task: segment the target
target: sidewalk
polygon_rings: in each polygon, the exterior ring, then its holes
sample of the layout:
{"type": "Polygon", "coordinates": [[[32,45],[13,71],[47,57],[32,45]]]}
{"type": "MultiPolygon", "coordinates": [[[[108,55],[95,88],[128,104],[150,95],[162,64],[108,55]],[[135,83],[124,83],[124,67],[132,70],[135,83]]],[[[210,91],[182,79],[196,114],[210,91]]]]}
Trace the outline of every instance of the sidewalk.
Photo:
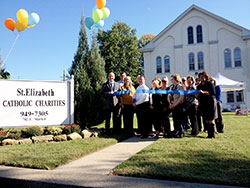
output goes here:
{"type": "Polygon", "coordinates": [[[213,188],[237,188],[232,186],[223,186],[192,183],[179,182],[141,178],[123,177],[111,175],[112,169],[135,154],[154,142],[156,139],[152,138],[144,139],[133,137],[124,141],[81,158],[70,163],[52,170],[42,170],[22,168],[12,167],[0,166],[0,186],[5,185],[6,187],[31,188],[46,188],[50,187],[57,188],[97,187],[102,187],[115,188],[122,187],[126,188],[139,187],[148,188],[146,187],[155,188],[213,188]]]}

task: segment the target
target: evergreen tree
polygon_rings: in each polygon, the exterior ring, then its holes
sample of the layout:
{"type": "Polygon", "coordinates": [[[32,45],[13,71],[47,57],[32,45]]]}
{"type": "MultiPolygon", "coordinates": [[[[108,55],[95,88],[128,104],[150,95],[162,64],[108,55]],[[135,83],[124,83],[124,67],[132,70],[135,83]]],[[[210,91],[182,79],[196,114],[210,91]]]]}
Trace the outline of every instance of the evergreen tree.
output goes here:
{"type": "Polygon", "coordinates": [[[70,69],[69,74],[74,75],[75,87],[75,122],[81,126],[81,128],[90,127],[102,123],[104,119],[103,110],[103,105],[104,101],[101,92],[102,85],[105,81],[106,75],[104,65],[105,67],[105,62],[101,57],[99,53],[99,48],[96,39],[95,32],[93,35],[91,51],[89,49],[83,14],[81,20],[81,28],[79,34],[79,39],[78,48],[73,61],[70,69]]]}
{"type": "Polygon", "coordinates": [[[104,118],[103,109],[104,101],[103,97],[101,93],[102,86],[103,84],[106,80],[105,63],[99,52],[99,47],[96,39],[96,35],[94,31],[93,29],[92,40],[92,45],[90,53],[90,57],[89,62],[88,62],[86,67],[90,81],[92,89],[91,101],[91,107],[89,110],[88,117],[90,120],[87,126],[91,126],[99,124],[103,122],[104,118]]]}
{"type": "Polygon", "coordinates": [[[74,76],[74,81],[75,85],[74,92],[75,100],[74,98],[75,104],[75,123],[79,124],[83,129],[87,124],[87,113],[90,105],[89,103],[92,89],[86,68],[87,61],[89,60],[89,49],[86,31],[84,21],[84,17],[82,13],[80,25],[81,24],[78,40],[78,48],[71,66],[69,70],[69,74],[74,76]]]}
{"type": "Polygon", "coordinates": [[[103,58],[101,56],[99,51],[99,47],[97,41],[96,35],[94,31],[93,30],[92,39],[92,44],[90,54],[90,59],[88,69],[89,67],[88,73],[89,77],[91,80],[92,86],[94,89],[94,91],[98,91],[102,88],[102,84],[106,81],[105,62],[103,58]]]}
{"type": "Polygon", "coordinates": [[[85,128],[88,124],[89,119],[88,118],[89,110],[91,106],[91,97],[93,93],[92,94],[92,89],[91,85],[90,80],[87,73],[85,69],[86,63],[85,65],[83,61],[81,61],[78,69],[75,73],[74,82],[75,80],[75,122],[81,126],[83,128],[85,128]]]}
{"type": "Polygon", "coordinates": [[[81,66],[81,62],[86,63],[88,59],[89,48],[88,44],[87,35],[84,22],[84,16],[82,12],[81,21],[80,23],[81,25],[78,40],[78,46],[77,51],[74,57],[74,59],[70,68],[68,72],[69,72],[69,75],[75,75],[75,72],[77,72],[77,69],[81,66]]]}
{"type": "Polygon", "coordinates": [[[137,75],[142,73],[139,58],[140,60],[141,55],[138,49],[138,41],[136,35],[136,30],[130,28],[127,24],[118,21],[112,25],[112,29],[108,31],[103,31],[99,30],[98,35],[98,41],[100,46],[100,50],[101,54],[105,61],[105,69],[107,73],[113,71],[118,77],[122,71],[126,72],[131,76],[134,81],[137,75]]]}
{"type": "Polygon", "coordinates": [[[3,67],[3,61],[2,63],[1,53],[0,55],[0,79],[9,79],[10,77],[10,73],[6,71],[3,67]]]}

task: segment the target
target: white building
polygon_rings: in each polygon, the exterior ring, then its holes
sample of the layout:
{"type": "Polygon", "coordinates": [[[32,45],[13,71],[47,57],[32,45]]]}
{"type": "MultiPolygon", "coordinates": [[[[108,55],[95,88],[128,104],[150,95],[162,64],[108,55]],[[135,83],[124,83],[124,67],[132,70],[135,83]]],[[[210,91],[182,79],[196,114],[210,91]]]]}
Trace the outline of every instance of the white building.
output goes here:
{"type": "Polygon", "coordinates": [[[161,77],[165,75],[169,77],[173,74],[177,73],[183,76],[196,76],[198,72],[206,71],[210,76],[214,76],[219,73],[233,80],[245,82],[246,87],[244,91],[236,91],[226,92],[222,94],[223,108],[232,109],[239,105],[243,108],[250,107],[250,30],[249,30],[216,15],[195,5],[192,5],[154,38],[152,41],[141,50],[144,56],[144,69],[148,85],[154,77],[161,77]]]}

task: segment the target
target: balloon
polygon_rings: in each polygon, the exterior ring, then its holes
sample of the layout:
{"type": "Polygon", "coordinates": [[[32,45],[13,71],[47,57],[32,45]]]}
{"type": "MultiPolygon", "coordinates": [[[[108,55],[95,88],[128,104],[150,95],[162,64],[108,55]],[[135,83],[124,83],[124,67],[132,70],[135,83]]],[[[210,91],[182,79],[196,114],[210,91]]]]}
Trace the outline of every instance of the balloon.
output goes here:
{"type": "Polygon", "coordinates": [[[99,22],[102,18],[103,16],[103,14],[101,10],[97,9],[93,12],[92,17],[95,23],[99,22]]]}
{"type": "Polygon", "coordinates": [[[102,28],[104,25],[104,20],[100,20],[99,22],[95,24],[96,28],[102,28]]]}
{"type": "Polygon", "coordinates": [[[103,14],[102,20],[103,19],[107,19],[105,18],[109,17],[110,13],[110,10],[107,8],[105,7],[102,9],[101,10],[103,14]]]}
{"type": "Polygon", "coordinates": [[[87,17],[85,20],[85,24],[88,29],[92,29],[92,26],[95,24],[93,19],[91,17],[87,17]]]}
{"type": "Polygon", "coordinates": [[[21,23],[19,19],[15,24],[15,27],[19,33],[20,32],[22,31],[26,28],[27,24],[26,26],[22,21],[21,23]]]}
{"type": "Polygon", "coordinates": [[[19,11],[18,9],[17,15],[16,15],[18,20],[21,21],[25,20],[23,19],[28,19],[28,14],[26,10],[22,9],[20,9],[19,11]]]}
{"type": "Polygon", "coordinates": [[[99,9],[105,8],[104,7],[106,4],[106,0],[97,0],[96,3],[96,4],[98,8],[99,9]]]}
{"type": "Polygon", "coordinates": [[[31,26],[26,26],[26,28],[31,28],[35,26],[36,25],[29,25],[31,26]]]}
{"type": "Polygon", "coordinates": [[[7,18],[9,19],[6,19],[4,23],[6,28],[12,31],[14,31],[15,27],[15,21],[13,19],[7,18]]]}
{"type": "Polygon", "coordinates": [[[28,18],[28,26],[37,25],[35,24],[39,23],[39,21],[40,19],[38,14],[36,13],[31,13],[28,18]]]}
{"type": "Polygon", "coordinates": [[[26,18],[21,21],[19,20],[17,20],[21,22],[20,23],[26,27],[28,26],[28,18],[26,18]]]}
{"type": "Polygon", "coordinates": [[[96,5],[92,8],[92,12],[93,12],[97,9],[98,9],[96,5]]]}

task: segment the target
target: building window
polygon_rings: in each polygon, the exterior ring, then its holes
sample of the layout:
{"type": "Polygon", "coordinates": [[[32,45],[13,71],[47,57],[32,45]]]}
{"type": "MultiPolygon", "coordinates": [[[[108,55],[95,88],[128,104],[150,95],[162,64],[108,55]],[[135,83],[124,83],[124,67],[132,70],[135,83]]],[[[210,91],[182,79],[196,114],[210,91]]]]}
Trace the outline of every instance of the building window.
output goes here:
{"type": "Polygon", "coordinates": [[[199,24],[196,28],[197,39],[197,43],[202,43],[203,41],[202,28],[201,24],[200,26],[199,24]]]}
{"type": "Polygon", "coordinates": [[[187,31],[188,37],[188,44],[193,44],[194,43],[193,34],[193,27],[189,26],[191,27],[188,27],[187,31]]]}
{"type": "Polygon", "coordinates": [[[236,102],[243,102],[244,101],[243,94],[243,90],[239,91],[236,91],[236,102]]]}
{"type": "Polygon", "coordinates": [[[157,57],[156,60],[156,73],[162,73],[162,61],[161,57],[157,57]]]}
{"type": "Polygon", "coordinates": [[[198,70],[203,70],[204,68],[204,61],[203,52],[198,52],[197,56],[198,62],[198,70]]]}
{"type": "Polygon", "coordinates": [[[194,71],[195,69],[194,57],[194,53],[190,53],[188,57],[189,59],[189,71],[194,71]]]}
{"type": "Polygon", "coordinates": [[[165,73],[169,73],[170,71],[170,57],[169,56],[165,56],[164,59],[165,73]]]}
{"type": "Polygon", "coordinates": [[[225,49],[224,52],[224,58],[225,64],[225,68],[228,68],[232,67],[231,58],[231,50],[229,49],[225,49]]]}
{"type": "Polygon", "coordinates": [[[227,103],[234,103],[234,92],[233,91],[229,91],[228,93],[227,91],[227,103]]]}
{"type": "Polygon", "coordinates": [[[241,91],[228,91],[227,94],[227,103],[240,103],[244,102],[244,99],[243,90],[239,90],[241,91]]]}
{"type": "Polygon", "coordinates": [[[237,67],[241,67],[241,52],[240,48],[235,48],[234,51],[234,66],[237,67]]]}

